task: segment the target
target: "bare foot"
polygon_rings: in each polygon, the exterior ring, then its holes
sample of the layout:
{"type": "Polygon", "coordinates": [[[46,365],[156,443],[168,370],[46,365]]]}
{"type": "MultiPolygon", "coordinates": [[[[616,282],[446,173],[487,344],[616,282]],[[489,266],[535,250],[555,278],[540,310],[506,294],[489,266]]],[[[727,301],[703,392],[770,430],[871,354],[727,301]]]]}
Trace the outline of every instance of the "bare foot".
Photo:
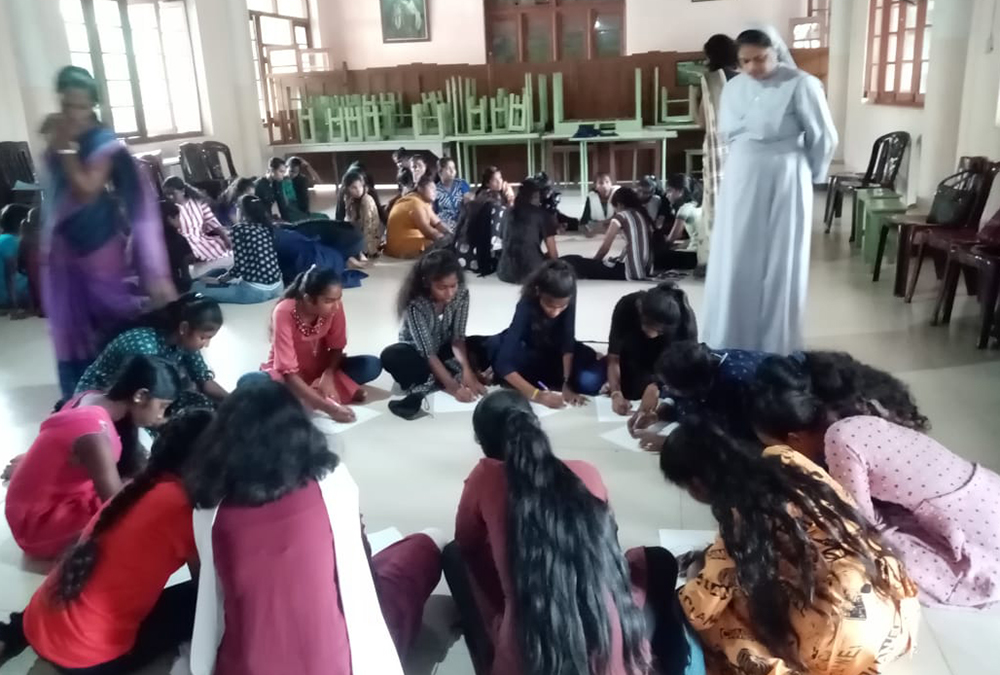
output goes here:
{"type": "Polygon", "coordinates": [[[363,388],[359,388],[355,393],[352,400],[353,403],[364,403],[367,401],[368,397],[367,391],[363,388]]]}
{"type": "Polygon", "coordinates": [[[348,259],[347,264],[348,268],[354,270],[365,270],[368,266],[366,263],[362,262],[356,258],[352,257],[348,259]]]}

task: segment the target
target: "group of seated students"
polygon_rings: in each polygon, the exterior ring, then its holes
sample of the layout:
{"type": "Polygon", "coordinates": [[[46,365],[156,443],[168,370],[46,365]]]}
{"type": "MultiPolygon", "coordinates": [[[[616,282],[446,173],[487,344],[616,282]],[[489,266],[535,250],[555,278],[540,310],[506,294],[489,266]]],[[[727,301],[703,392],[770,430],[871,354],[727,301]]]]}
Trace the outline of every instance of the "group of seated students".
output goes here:
{"type": "Polygon", "coordinates": [[[422,607],[445,572],[478,673],[812,673],[854,675],[873,673],[914,647],[920,603],[982,609],[1000,600],[1000,475],[959,457],[925,434],[929,426],[902,382],[843,353],[807,351],[789,356],[710,348],[698,342],[695,317],[682,290],[669,282],[622,296],[613,313],[606,356],[575,339],[577,276],[566,260],[547,260],[527,276],[509,328],[496,336],[465,336],[471,297],[458,256],[450,249],[432,249],[417,259],[400,290],[397,307],[402,325],[399,340],[379,357],[348,355],[342,281],[335,271],[313,267],[294,279],[270,317],[271,347],[259,371],[243,377],[232,394],[220,386],[200,354],[224,323],[217,301],[188,294],[116,337],[86,372],[73,397],[43,423],[29,451],[10,465],[5,514],[16,542],[30,556],[60,560],[25,608],[0,627],[0,660],[31,646],[62,673],[129,673],[189,642],[191,673],[397,673],[421,623],[422,607]],[[385,367],[406,393],[389,408],[404,419],[418,417],[425,395],[437,389],[476,406],[472,425],[484,455],[467,479],[458,506],[452,545],[434,531],[414,534],[372,557],[364,535],[357,486],[313,422],[316,415],[351,423],[370,383],[385,367]],[[720,530],[712,546],[677,559],[658,545],[622,550],[607,488],[594,465],[557,457],[531,406],[574,407],[603,392],[645,450],[656,452],[664,478],[711,508],[720,530]],[[135,429],[154,428],[156,440],[144,468],[135,429]],[[195,581],[163,589],[168,577],[188,563],[195,581]]]}
{"type": "Polygon", "coordinates": [[[0,211],[0,316],[7,315],[13,320],[42,315],[39,269],[40,210],[23,204],[6,204],[0,211]]]}

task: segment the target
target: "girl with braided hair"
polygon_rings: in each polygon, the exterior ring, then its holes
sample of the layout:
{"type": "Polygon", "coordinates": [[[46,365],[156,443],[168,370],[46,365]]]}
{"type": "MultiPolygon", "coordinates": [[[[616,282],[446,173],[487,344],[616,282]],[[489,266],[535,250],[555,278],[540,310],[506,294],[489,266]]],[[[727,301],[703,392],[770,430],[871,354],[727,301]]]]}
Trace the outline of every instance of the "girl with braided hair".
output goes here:
{"type": "Polygon", "coordinates": [[[889,374],[860,364],[844,353],[809,352],[804,361],[771,357],[759,367],[752,397],[752,415],[758,435],[764,443],[788,445],[823,467],[851,494],[863,516],[905,561],[909,572],[920,587],[924,603],[982,608],[1000,601],[1000,506],[995,497],[1000,491],[1000,476],[955,454],[923,432],[929,423],[917,408],[905,386],[889,374]]]}
{"type": "Polygon", "coordinates": [[[882,672],[882,667],[912,649],[919,619],[917,591],[898,560],[862,516],[848,495],[822,468],[787,446],[767,448],[761,457],[755,446],[729,435],[712,423],[688,416],[663,444],[659,463],[665,479],[687,490],[694,499],[710,506],[719,524],[719,536],[704,555],[704,569],[680,590],[681,605],[706,648],[711,671],[744,675],[781,675],[807,672],[814,675],[866,675],[882,672]]]}
{"type": "Polygon", "coordinates": [[[163,589],[172,574],[195,559],[191,504],[178,477],[197,440],[212,418],[212,413],[203,409],[192,409],[175,416],[163,427],[152,447],[149,465],[101,510],[79,541],[37,590],[23,613],[12,613],[9,623],[0,625],[0,665],[30,645],[41,657],[51,662],[60,673],[98,675],[134,673],[191,638],[196,594],[193,581],[163,589]]]}

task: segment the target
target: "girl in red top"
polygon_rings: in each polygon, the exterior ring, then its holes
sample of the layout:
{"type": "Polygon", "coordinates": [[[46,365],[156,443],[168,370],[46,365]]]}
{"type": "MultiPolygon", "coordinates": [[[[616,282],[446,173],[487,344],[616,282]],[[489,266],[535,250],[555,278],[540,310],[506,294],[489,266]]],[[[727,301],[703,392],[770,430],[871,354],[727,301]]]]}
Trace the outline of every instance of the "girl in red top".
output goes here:
{"type": "MultiPolygon", "coordinates": [[[[25,553],[36,558],[54,558],[75,541],[83,529],[104,503],[120,490],[123,482],[118,466],[123,454],[123,438],[119,434],[120,429],[131,431],[124,439],[132,441],[133,428],[158,426],[163,420],[164,412],[177,396],[181,386],[179,373],[172,365],[160,359],[138,356],[125,363],[107,393],[92,391],[79,394],[41,424],[39,435],[26,454],[14,460],[5,506],[5,514],[15,540],[25,553]]],[[[135,451],[130,447],[126,456],[135,451]]]]}
{"type": "Polygon", "coordinates": [[[297,276],[273,310],[271,330],[272,343],[267,361],[261,368],[274,380],[285,383],[307,408],[327,414],[335,421],[349,423],[356,419],[348,404],[364,402],[366,393],[360,386],[377,378],[381,371],[381,361],[375,356],[346,357],[344,352],[347,342],[346,318],[343,306],[343,283],[335,271],[315,266],[297,276]]]}
{"type": "Polygon", "coordinates": [[[445,573],[455,598],[478,672],[500,675],[548,675],[555,673],[609,675],[705,673],[699,652],[691,648],[674,591],[678,567],[670,554],[662,548],[633,549],[625,557],[617,540],[617,526],[608,503],[608,493],[597,470],[587,462],[557,459],[527,400],[516,392],[505,390],[488,395],[477,407],[473,419],[476,436],[486,455],[467,478],[456,516],[455,545],[445,548],[445,573]],[[656,619],[647,626],[642,606],[656,619]],[[469,638],[470,631],[479,631],[479,638],[469,638]]]}
{"type": "Polygon", "coordinates": [[[196,592],[192,581],[163,589],[171,575],[194,558],[192,508],[177,475],[213,415],[205,409],[190,409],[169,420],[153,445],[148,467],[113,498],[91,523],[85,535],[35,593],[23,614],[13,612],[9,624],[0,624],[0,665],[30,645],[40,656],[54,664],[59,672],[82,675],[111,675],[133,673],[191,638],[196,592]]]}

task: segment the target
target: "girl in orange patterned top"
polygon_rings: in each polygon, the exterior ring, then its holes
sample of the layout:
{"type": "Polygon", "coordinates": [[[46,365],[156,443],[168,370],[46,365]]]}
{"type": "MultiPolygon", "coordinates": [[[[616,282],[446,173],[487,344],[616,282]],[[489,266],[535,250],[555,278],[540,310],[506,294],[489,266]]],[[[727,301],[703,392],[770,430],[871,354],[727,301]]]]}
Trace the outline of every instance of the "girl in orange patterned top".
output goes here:
{"type": "Polygon", "coordinates": [[[788,447],[769,447],[760,458],[754,448],[728,436],[715,425],[695,419],[683,422],[667,439],[660,455],[660,467],[666,479],[686,489],[694,499],[709,504],[721,530],[714,544],[704,552],[704,568],[679,591],[684,612],[703,641],[709,673],[725,675],[871,675],[882,672],[882,667],[913,649],[919,617],[917,591],[900,564],[858,512],[849,496],[821,468],[788,447]]]}

